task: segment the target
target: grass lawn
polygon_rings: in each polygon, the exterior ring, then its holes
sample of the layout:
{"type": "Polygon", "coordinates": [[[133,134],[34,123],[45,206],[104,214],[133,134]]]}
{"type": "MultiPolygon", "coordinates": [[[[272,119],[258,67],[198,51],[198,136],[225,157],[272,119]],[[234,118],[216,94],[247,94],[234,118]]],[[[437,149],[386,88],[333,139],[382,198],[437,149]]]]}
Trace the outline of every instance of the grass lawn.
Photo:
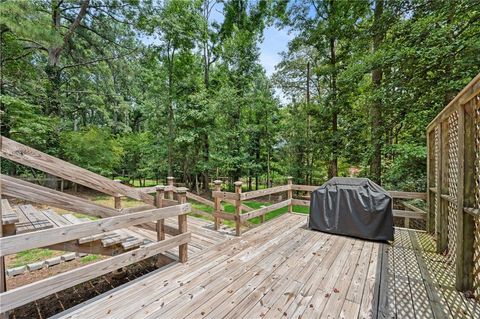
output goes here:
{"type": "Polygon", "coordinates": [[[7,268],[12,268],[26,265],[32,263],[45,260],[57,256],[62,255],[62,252],[48,249],[44,249],[38,248],[40,249],[33,249],[20,252],[14,255],[8,260],[7,264],[7,268]]]}
{"type": "MultiPolygon", "coordinates": [[[[263,206],[269,206],[273,203],[254,201],[245,201],[242,203],[255,210],[259,209],[263,206]]],[[[288,211],[288,207],[284,207],[271,212],[270,212],[265,215],[265,221],[272,219],[285,213],[288,211]]],[[[213,213],[213,208],[203,204],[192,201],[190,201],[193,207],[208,213],[213,213]]],[[[293,211],[298,213],[309,214],[309,207],[294,205],[293,207],[293,211]]],[[[235,211],[235,206],[229,203],[223,203],[224,212],[233,214],[235,211]]],[[[235,227],[235,223],[233,221],[223,220],[224,224],[230,227],[235,227]]],[[[260,217],[256,217],[249,220],[252,224],[260,224],[260,217]]],[[[195,214],[191,214],[198,218],[208,219],[204,217],[196,214],[195,214]]]]}

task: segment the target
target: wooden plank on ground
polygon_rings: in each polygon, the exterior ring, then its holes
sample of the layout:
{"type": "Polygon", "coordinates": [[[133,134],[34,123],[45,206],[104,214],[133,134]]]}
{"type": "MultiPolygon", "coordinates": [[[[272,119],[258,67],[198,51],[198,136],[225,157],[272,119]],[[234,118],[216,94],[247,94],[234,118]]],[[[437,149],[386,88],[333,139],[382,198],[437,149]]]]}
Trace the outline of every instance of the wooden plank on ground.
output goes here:
{"type": "Polygon", "coordinates": [[[35,228],[30,221],[25,215],[23,211],[18,207],[14,207],[14,211],[15,211],[19,221],[15,224],[15,233],[17,234],[21,234],[34,231],[36,229],[35,228]]]}
{"type": "Polygon", "coordinates": [[[66,225],[71,225],[72,223],[66,219],[61,215],[51,210],[44,210],[43,213],[46,217],[54,223],[55,223],[57,227],[68,226],[66,225]]]}
{"type": "Polygon", "coordinates": [[[22,210],[25,215],[29,220],[35,228],[35,230],[39,230],[43,229],[52,228],[54,225],[42,214],[38,211],[31,205],[19,205],[18,207],[22,210]]]}
{"type": "Polygon", "coordinates": [[[22,144],[9,139],[5,137],[1,137],[1,148],[0,155],[3,157],[21,164],[38,169],[44,172],[69,180],[100,192],[112,195],[121,194],[139,200],[141,200],[149,204],[154,204],[153,197],[137,189],[121,184],[97,174],[44,153],[22,144]]]}
{"type": "Polygon", "coordinates": [[[19,222],[18,216],[16,214],[10,205],[7,199],[1,199],[1,205],[2,221],[2,225],[13,224],[19,222]]]}
{"type": "Polygon", "coordinates": [[[77,239],[88,236],[111,231],[117,229],[166,218],[185,214],[190,211],[190,204],[183,204],[181,205],[156,209],[132,214],[113,217],[56,228],[48,229],[30,233],[0,238],[0,256],[3,256],[24,250],[46,246],[77,239]]]}
{"type": "Polygon", "coordinates": [[[49,295],[56,292],[60,291],[105,274],[147,258],[158,254],[172,248],[189,242],[191,237],[191,233],[185,233],[166,240],[146,245],[138,249],[104,260],[51,277],[29,284],[8,291],[0,294],[0,308],[4,311],[8,311],[20,306],[49,295]]]}

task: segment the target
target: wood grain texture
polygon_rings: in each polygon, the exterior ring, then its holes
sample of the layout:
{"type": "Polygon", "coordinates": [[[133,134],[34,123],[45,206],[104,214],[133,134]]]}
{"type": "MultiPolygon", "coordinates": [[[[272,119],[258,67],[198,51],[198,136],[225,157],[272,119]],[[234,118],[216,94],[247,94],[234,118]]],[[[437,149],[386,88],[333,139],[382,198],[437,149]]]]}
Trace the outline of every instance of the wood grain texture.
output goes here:
{"type": "Polygon", "coordinates": [[[218,198],[221,200],[227,199],[236,200],[240,199],[240,195],[235,193],[220,191],[213,191],[212,193],[212,197],[217,198],[218,198]]]}
{"type": "Polygon", "coordinates": [[[191,233],[185,233],[163,241],[148,244],[138,249],[92,264],[79,268],[20,287],[0,294],[0,308],[4,311],[8,311],[32,301],[33,301],[97,277],[163,252],[172,248],[189,242],[191,238],[191,233]]]}
{"type": "Polygon", "coordinates": [[[120,194],[124,195],[128,197],[143,201],[148,204],[153,204],[153,197],[141,191],[114,181],[59,159],[7,138],[2,137],[0,155],[5,158],[16,162],[71,181],[76,183],[113,196],[120,194]]]}
{"type": "Polygon", "coordinates": [[[403,210],[398,210],[394,209],[393,212],[393,216],[396,217],[408,218],[417,219],[426,220],[427,216],[427,213],[425,212],[419,212],[403,210]]]}
{"type": "Polygon", "coordinates": [[[29,249],[47,246],[68,241],[77,239],[88,236],[106,232],[121,228],[135,225],[173,216],[184,215],[190,212],[191,204],[184,204],[165,208],[152,209],[148,211],[113,217],[106,218],[99,220],[44,230],[35,232],[0,238],[0,257],[29,249]]]}
{"type": "Polygon", "coordinates": [[[82,213],[93,216],[106,217],[115,216],[119,214],[115,209],[94,203],[90,201],[71,195],[53,190],[52,189],[27,182],[2,174],[0,177],[2,185],[1,194],[28,201],[64,209],[74,212],[82,213]]]}
{"type": "Polygon", "coordinates": [[[291,204],[291,200],[287,198],[287,200],[264,207],[253,211],[248,213],[242,214],[241,217],[242,221],[250,219],[256,217],[261,216],[278,209],[282,208],[291,204]]]}
{"type": "Polygon", "coordinates": [[[391,197],[395,198],[406,199],[420,199],[427,200],[427,193],[419,192],[408,192],[392,191],[388,191],[391,197]]]}
{"type": "Polygon", "coordinates": [[[249,200],[255,198],[273,194],[281,192],[285,192],[291,189],[291,185],[282,185],[284,186],[279,186],[265,189],[261,190],[247,192],[241,194],[241,199],[244,200],[249,200]]]}
{"type": "Polygon", "coordinates": [[[14,224],[18,222],[19,222],[18,216],[16,214],[13,210],[9,203],[6,199],[1,199],[1,224],[3,225],[14,224]]]}

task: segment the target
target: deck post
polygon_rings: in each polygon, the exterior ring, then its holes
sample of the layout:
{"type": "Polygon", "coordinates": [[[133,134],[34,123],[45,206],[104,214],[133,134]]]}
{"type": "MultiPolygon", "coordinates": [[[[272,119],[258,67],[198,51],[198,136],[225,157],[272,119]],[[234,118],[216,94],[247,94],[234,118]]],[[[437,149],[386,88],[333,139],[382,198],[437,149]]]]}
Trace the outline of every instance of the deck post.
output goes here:
{"type": "MultiPolygon", "coordinates": [[[[287,199],[292,200],[293,198],[293,189],[292,191],[293,178],[292,176],[288,176],[287,179],[287,183],[289,187],[288,191],[287,192],[287,199]]],[[[290,203],[288,206],[288,212],[291,213],[293,212],[293,205],[290,201],[290,203]]]]}
{"type": "MultiPolygon", "coordinates": [[[[0,256],[0,293],[6,292],[7,291],[6,282],[6,275],[5,260],[4,256],[0,256]]],[[[3,237],[3,230],[2,217],[1,206],[0,208],[0,237],[3,237]]],[[[0,319],[8,318],[8,312],[4,313],[0,311],[0,319]]]]}
{"type": "MultiPolygon", "coordinates": [[[[214,200],[214,213],[220,213],[221,209],[221,201],[219,197],[215,197],[214,200]]],[[[221,187],[222,181],[220,180],[216,180],[212,183],[214,183],[214,190],[217,191],[221,191],[221,187]]],[[[217,230],[218,230],[221,223],[221,219],[219,217],[215,216],[214,219],[214,229],[217,230]]]]}
{"type": "MultiPolygon", "coordinates": [[[[7,291],[6,286],[5,260],[4,256],[1,256],[0,259],[0,293],[7,291]]],[[[1,204],[0,206],[0,237],[3,237],[3,226],[2,219],[1,204]]],[[[2,318],[2,314],[0,311],[0,318],[2,318]]]]}
{"type": "MultiPolygon", "coordinates": [[[[178,216],[178,220],[179,232],[180,234],[188,232],[187,231],[187,214],[183,214],[178,216]]],[[[188,258],[188,244],[183,244],[179,246],[179,258],[180,262],[184,263],[187,262],[188,258]]],[[[179,187],[178,189],[177,187],[177,192],[178,200],[179,204],[184,204],[187,202],[186,193],[188,189],[184,187],[179,187]]]]}
{"type": "Polygon", "coordinates": [[[235,187],[235,193],[238,194],[238,199],[235,200],[235,216],[236,232],[236,236],[241,236],[241,209],[242,201],[240,197],[242,192],[242,186],[243,182],[241,181],[237,181],[234,183],[235,187]]]}
{"type": "MultiPolygon", "coordinates": [[[[117,209],[121,209],[121,194],[116,194],[114,197],[114,208],[117,209]]],[[[114,182],[121,183],[121,180],[115,179],[114,182]]]]}
{"type": "Polygon", "coordinates": [[[439,174],[440,192],[438,193],[439,201],[439,213],[437,217],[436,243],[436,249],[437,253],[443,253],[448,245],[448,201],[440,196],[444,194],[448,194],[448,123],[443,122],[438,125],[441,125],[440,138],[441,143],[439,157],[440,155],[440,164],[439,174]]]}
{"type": "MultiPolygon", "coordinates": [[[[458,133],[462,135],[461,138],[459,134],[459,153],[459,159],[464,159],[460,162],[459,173],[459,183],[458,191],[463,190],[463,194],[458,196],[458,215],[463,217],[457,219],[457,246],[461,253],[457,252],[456,269],[456,286],[457,290],[464,291],[471,290],[473,286],[473,278],[474,260],[473,253],[475,249],[474,242],[475,222],[472,215],[465,213],[464,207],[474,207],[475,203],[475,162],[476,158],[475,141],[475,124],[474,117],[472,116],[462,108],[463,116],[459,116],[459,121],[462,120],[462,123],[459,122],[459,129],[464,129],[458,133]]],[[[469,103],[475,103],[474,100],[469,103]]]]}
{"type": "Polygon", "coordinates": [[[427,131],[427,212],[428,212],[426,220],[426,231],[431,234],[434,234],[435,230],[435,205],[434,205],[436,193],[431,190],[432,187],[435,186],[435,149],[437,141],[435,139],[435,129],[429,133],[427,131]]]}
{"type": "Polygon", "coordinates": [[[167,178],[167,186],[171,189],[166,192],[167,194],[167,199],[172,200],[173,200],[173,189],[172,189],[174,185],[174,177],[170,176],[168,177],[167,178]]]}
{"type": "MultiPolygon", "coordinates": [[[[155,206],[159,208],[163,207],[163,202],[164,196],[165,186],[161,185],[158,185],[154,188],[156,189],[155,206]]],[[[165,234],[164,219],[159,219],[161,220],[157,220],[156,225],[157,236],[157,240],[160,241],[165,239],[165,234]]]]}

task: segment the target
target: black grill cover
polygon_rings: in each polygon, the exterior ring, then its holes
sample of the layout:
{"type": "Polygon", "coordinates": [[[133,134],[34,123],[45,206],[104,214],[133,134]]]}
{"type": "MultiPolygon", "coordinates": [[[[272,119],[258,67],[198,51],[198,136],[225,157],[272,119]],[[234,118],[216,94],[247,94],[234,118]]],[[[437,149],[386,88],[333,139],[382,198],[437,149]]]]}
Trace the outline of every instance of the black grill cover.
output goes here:
{"type": "Polygon", "coordinates": [[[331,179],[316,190],[312,192],[310,203],[309,228],[330,233],[345,235],[374,240],[394,240],[394,235],[392,205],[392,199],[388,192],[375,183],[366,178],[346,178],[336,177],[331,179]]]}

